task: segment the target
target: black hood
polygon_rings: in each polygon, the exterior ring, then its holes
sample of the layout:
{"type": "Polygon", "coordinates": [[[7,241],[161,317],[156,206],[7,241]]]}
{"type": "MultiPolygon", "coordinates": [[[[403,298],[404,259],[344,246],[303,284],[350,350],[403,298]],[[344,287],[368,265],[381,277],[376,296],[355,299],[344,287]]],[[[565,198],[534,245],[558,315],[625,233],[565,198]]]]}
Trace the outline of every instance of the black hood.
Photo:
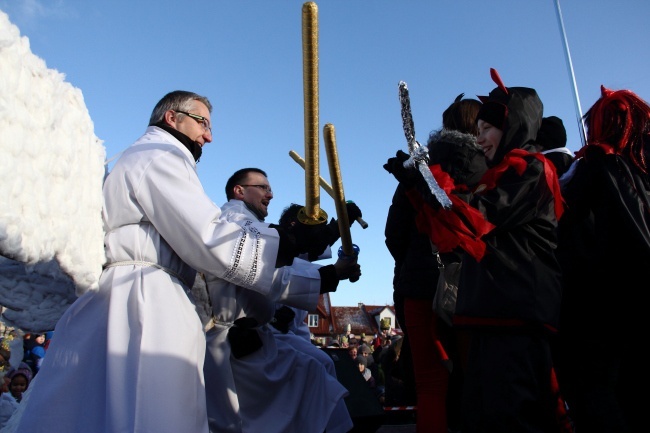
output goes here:
{"type": "Polygon", "coordinates": [[[543,113],[543,105],[535,89],[522,87],[507,87],[507,94],[501,87],[495,87],[483,102],[490,101],[497,102],[506,106],[507,112],[503,130],[503,136],[492,160],[487,162],[489,166],[494,166],[500,163],[508,152],[517,148],[521,148],[533,151],[539,151],[538,146],[534,143],[542,121],[543,113]]]}

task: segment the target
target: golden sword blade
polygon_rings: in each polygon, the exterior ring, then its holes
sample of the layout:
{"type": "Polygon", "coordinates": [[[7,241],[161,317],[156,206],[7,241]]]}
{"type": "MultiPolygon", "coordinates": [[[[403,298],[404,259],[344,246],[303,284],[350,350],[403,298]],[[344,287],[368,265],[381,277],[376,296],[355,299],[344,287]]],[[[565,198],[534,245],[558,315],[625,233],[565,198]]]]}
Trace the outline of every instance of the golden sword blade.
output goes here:
{"type": "Polygon", "coordinates": [[[346,255],[351,257],[355,255],[351,238],[350,227],[342,181],[336,144],[335,129],[333,125],[328,123],[324,126],[323,131],[325,146],[332,185],[333,196],[335,203],[338,221],[342,250],[346,255]]]}
{"type": "Polygon", "coordinates": [[[304,118],[305,144],[305,191],[306,197],[305,206],[298,215],[299,220],[306,224],[319,224],[328,220],[327,214],[320,209],[320,189],[318,184],[319,172],[319,109],[318,88],[319,84],[318,69],[318,9],[316,3],[312,2],[303,3],[302,12],[302,32],[303,66],[304,118]]]}

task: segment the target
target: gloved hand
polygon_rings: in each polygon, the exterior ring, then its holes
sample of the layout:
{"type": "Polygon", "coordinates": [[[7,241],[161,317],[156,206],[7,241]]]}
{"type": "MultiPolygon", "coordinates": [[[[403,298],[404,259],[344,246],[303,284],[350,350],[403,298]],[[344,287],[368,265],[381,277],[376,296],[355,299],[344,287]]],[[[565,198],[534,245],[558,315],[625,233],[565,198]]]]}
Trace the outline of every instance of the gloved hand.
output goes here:
{"type": "MultiPolygon", "coordinates": [[[[317,253],[315,257],[318,257],[325,249],[328,245],[332,246],[340,237],[340,231],[337,219],[332,218],[327,225],[328,232],[319,233],[315,233],[314,246],[309,250],[317,253]],[[327,245],[324,245],[326,241],[327,245]]],[[[349,226],[351,226],[357,218],[362,217],[362,213],[359,207],[354,202],[348,201],[346,204],[346,209],[348,214],[349,226]]],[[[310,262],[316,259],[310,257],[310,262]]]]}
{"type": "Polygon", "coordinates": [[[292,309],[284,305],[275,311],[274,317],[270,322],[272,326],[284,334],[288,333],[290,324],[291,324],[295,317],[295,313],[292,309]]]}
{"type": "Polygon", "coordinates": [[[276,267],[290,265],[294,258],[302,254],[308,254],[310,261],[316,260],[325,250],[329,246],[335,242],[339,238],[338,225],[337,221],[333,219],[327,224],[323,223],[315,224],[305,224],[298,221],[288,230],[270,223],[270,227],[275,228],[280,235],[280,247],[276,267]],[[283,263],[279,263],[281,258],[283,263]]]}
{"type": "Polygon", "coordinates": [[[234,357],[238,359],[243,357],[256,351],[264,345],[260,337],[257,329],[258,323],[256,319],[247,317],[243,317],[234,321],[234,325],[228,331],[227,338],[231,347],[231,352],[234,357]]]}
{"type": "Polygon", "coordinates": [[[386,164],[383,165],[383,168],[394,176],[398,181],[406,186],[412,186],[416,181],[419,173],[416,167],[404,167],[404,161],[408,160],[410,156],[401,150],[396,152],[396,156],[388,159],[386,164]]]}
{"type": "Polygon", "coordinates": [[[354,202],[350,201],[346,202],[346,207],[350,226],[358,219],[356,218],[362,217],[362,213],[360,209],[354,202]]]}
{"type": "Polygon", "coordinates": [[[357,257],[340,257],[334,264],[337,276],[339,280],[343,280],[347,279],[353,282],[357,281],[361,274],[361,270],[360,266],[357,262],[357,257]]]}
{"type": "Polygon", "coordinates": [[[332,218],[328,224],[323,224],[307,226],[306,231],[304,228],[301,236],[296,236],[301,238],[307,253],[308,253],[308,261],[315,261],[323,254],[327,247],[335,243],[340,238],[338,223],[336,219],[332,218]]]}
{"type": "Polygon", "coordinates": [[[335,292],[338,286],[339,281],[347,279],[351,282],[356,282],[359,278],[361,274],[360,266],[357,262],[357,257],[339,257],[336,263],[320,267],[319,272],[321,279],[320,294],[335,292]]]}
{"type": "Polygon", "coordinates": [[[338,222],[336,219],[332,218],[328,224],[324,225],[310,226],[312,227],[306,235],[307,251],[309,261],[314,261],[325,252],[326,248],[334,244],[340,237],[338,222]]]}

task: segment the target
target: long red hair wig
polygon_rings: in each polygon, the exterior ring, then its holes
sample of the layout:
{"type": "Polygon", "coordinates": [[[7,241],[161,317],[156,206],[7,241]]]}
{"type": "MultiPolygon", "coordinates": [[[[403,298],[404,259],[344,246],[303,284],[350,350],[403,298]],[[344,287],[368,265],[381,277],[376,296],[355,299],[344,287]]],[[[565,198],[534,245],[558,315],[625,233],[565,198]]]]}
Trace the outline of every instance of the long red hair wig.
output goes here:
{"type": "Polygon", "coordinates": [[[584,116],[585,124],[588,130],[587,139],[587,145],[609,146],[614,153],[626,156],[637,167],[644,173],[648,173],[648,154],[645,148],[646,144],[650,145],[650,105],[633,92],[628,90],[622,90],[614,91],[601,86],[601,96],[584,116]]]}

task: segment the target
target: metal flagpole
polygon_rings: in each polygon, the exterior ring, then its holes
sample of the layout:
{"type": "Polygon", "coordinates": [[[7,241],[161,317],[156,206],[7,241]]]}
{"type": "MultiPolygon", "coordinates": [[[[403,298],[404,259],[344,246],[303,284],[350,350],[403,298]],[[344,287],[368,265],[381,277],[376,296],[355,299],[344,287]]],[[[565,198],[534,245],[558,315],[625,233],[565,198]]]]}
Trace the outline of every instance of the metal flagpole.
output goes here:
{"type": "Polygon", "coordinates": [[[582,116],[582,112],[579,99],[576,81],[567,39],[560,7],[559,0],[554,0],[558,22],[563,41],[567,65],[571,78],[575,105],[577,113],[577,118],[582,146],[586,146],[586,137],[585,128],[582,116]]]}

